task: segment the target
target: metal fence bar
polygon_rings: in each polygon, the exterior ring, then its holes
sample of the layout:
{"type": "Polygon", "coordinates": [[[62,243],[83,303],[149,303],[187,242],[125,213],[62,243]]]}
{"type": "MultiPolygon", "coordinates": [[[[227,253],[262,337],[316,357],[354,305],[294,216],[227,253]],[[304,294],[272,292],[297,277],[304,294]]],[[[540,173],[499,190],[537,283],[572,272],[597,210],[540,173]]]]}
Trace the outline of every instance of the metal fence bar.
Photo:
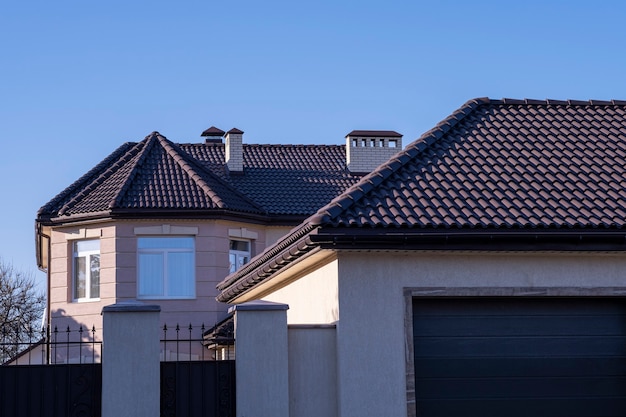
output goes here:
{"type": "Polygon", "coordinates": [[[21,337],[16,337],[18,333],[4,327],[0,330],[0,365],[13,365],[17,364],[26,365],[69,363],[98,363],[101,358],[101,351],[102,342],[96,340],[96,330],[94,325],[89,332],[82,326],[73,331],[68,325],[65,331],[66,337],[60,337],[60,330],[55,326],[51,332],[48,327],[41,330],[39,339],[35,339],[36,332],[31,328],[21,333],[21,337]]]}

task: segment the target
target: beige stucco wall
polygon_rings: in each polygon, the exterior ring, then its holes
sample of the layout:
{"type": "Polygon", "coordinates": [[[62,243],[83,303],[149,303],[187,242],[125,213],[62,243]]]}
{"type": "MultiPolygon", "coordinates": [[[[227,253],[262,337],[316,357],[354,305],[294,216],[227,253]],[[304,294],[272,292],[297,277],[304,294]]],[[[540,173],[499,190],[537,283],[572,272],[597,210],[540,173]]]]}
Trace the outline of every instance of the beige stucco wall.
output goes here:
{"type": "Polygon", "coordinates": [[[345,253],[340,255],[339,267],[340,319],[338,326],[338,366],[340,394],[340,413],[341,417],[371,415],[406,416],[406,376],[407,350],[405,320],[407,308],[403,292],[405,288],[434,287],[481,287],[486,288],[517,287],[530,289],[534,287],[568,288],[575,287],[626,287],[626,255],[574,254],[437,254],[345,253]]]}
{"type": "Polygon", "coordinates": [[[89,329],[95,326],[97,335],[102,335],[102,307],[120,302],[137,298],[137,250],[137,235],[146,230],[195,230],[196,264],[196,298],[183,300],[145,299],[140,300],[161,306],[161,322],[172,326],[178,323],[187,328],[189,324],[199,329],[192,337],[199,337],[202,323],[208,329],[225,316],[228,306],[214,300],[218,293],[216,286],[228,273],[229,233],[241,236],[253,236],[252,255],[259,253],[276,240],[280,234],[289,231],[289,227],[272,227],[269,234],[264,226],[215,220],[195,221],[164,221],[121,221],[56,228],[51,232],[51,253],[50,274],[51,278],[50,305],[53,325],[64,331],[69,326],[74,329],[81,325],[89,329]],[[100,300],[73,302],[71,293],[72,277],[72,240],[99,237],[101,258],[100,300]]]}
{"type": "Polygon", "coordinates": [[[287,319],[289,324],[333,324],[339,319],[338,302],[338,275],[337,262],[336,260],[322,266],[300,279],[263,298],[263,300],[289,304],[290,308],[287,312],[287,319]]]}
{"type": "Polygon", "coordinates": [[[410,328],[410,296],[405,296],[405,290],[441,288],[454,292],[454,288],[468,289],[477,294],[482,290],[493,293],[493,289],[515,289],[516,295],[541,287],[552,288],[555,293],[576,288],[581,295],[599,287],[626,288],[626,254],[578,253],[497,253],[351,252],[338,252],[338,261],[330,264],[269,295],[264,299],[289,304],[289,324],[304,323],[308,324],[317,319],[322,323],[328,323],[331,317],[337,317],[337,376],[339,417],[381,416],[407,417],[407,370],[407,364],[412,354],[406,330],[410,328]],[[338,304],[332,307],[332,299],[338,295],[338,304]]]}

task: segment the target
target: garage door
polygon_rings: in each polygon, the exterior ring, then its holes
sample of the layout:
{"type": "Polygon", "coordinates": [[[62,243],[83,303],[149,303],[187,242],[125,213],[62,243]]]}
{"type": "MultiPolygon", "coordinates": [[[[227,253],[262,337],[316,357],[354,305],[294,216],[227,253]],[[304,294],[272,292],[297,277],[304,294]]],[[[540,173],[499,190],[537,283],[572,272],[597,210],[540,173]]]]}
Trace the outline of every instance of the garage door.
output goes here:
{"type": "Polygon", "coordinates": [[[626,300],[599,298],[461,298],[429,299],[415,298],[413,304],[415,374],[417,416],[440,416],[568,416],[626,416],[626,300]]]}

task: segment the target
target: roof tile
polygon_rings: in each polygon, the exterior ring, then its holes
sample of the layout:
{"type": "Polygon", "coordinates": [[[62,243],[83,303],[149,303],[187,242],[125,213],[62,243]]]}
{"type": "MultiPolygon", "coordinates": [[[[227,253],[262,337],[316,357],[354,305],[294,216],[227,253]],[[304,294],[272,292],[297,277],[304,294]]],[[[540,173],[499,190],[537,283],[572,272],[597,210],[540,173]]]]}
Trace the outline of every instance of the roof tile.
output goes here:
{"type": "Polygon", "coordinates": [[[564,228],[626,228],[626,188],[622,179],[626,177],[626,101],[520,100],[507,99],[499,100],[480,99],[471,101],[407,147],[403,152],[370,175],[377,176],[377,185],[363,196],[350,189],[322,210],[333,214],[322,226],[426,228],[564,228]],[[382,205],[365,207],[363,201],[382,201],[382,205]],[[340,206],[344,208],[338,211],[333,209],[340,206]]]}
{"type": "MultiPolygon", "coordinates": [[[[39,210],[37,219],[62,222],[89,215],[109,215],[117,213],[156,213],[167,211],[208,213],[212,210],[225,210],[230,212],[260,216],[299,216],[303,220],[362,178],[350,173],[346,166],[344,146],[309,145],[265,145],[243,144],[244,170],[243,175],[229,175],[224,163],[225,147],[223,143],[176,144],[154,131],[141,142],[125,144],[39,210]]],[[[374,182],[379,183],[382,178],[374,178],[374,182]]],[[[242,132],[231,128],[230,133],[242,132]]],[[[219,129],[206,129],[211,133],[219,129]]]]}

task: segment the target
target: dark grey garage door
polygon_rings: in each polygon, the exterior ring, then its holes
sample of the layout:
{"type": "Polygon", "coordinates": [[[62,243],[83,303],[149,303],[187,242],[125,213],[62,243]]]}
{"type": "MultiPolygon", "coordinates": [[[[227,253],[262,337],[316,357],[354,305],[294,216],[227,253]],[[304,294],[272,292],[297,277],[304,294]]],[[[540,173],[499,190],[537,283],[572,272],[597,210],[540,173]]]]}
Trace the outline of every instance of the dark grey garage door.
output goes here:
{"type": "Polygon", "coordinates": [[[417,416],[482,416],[568,416],[626,416],[626,300],[601,298],[453,298],[431,299],[415,298],[413,305],[417,416]]]}

